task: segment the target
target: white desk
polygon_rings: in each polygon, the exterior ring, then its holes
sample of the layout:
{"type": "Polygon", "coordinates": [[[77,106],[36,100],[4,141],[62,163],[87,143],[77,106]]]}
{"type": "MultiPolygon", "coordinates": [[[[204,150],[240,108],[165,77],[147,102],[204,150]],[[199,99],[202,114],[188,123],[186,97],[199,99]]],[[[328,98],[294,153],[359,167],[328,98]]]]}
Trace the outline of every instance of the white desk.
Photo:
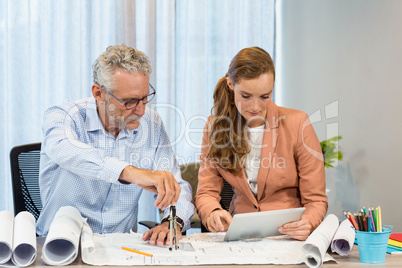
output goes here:
{"type": "MultiPolygon", "coordinates": [[[[334,262],[325,262],[323,267],[335,267],[339,268],[348,267],[402,267],[402,255],[393,255],[387,254],[386,258],[385,263],[375,264],[369,264],[360,262],[359,257],[358,247],[355,245],[352,250],[351,254],[346,257],[339,256],[338,254],[331,254],[338,262],[338,264],[334,262]]],[[[304,263],[299,265],[233,265],[206,265],[184,266],[179,266],[184,268],[187,267],[211,268],[234,267],[238,268],[249,267],[279,267],[283,268],[292,267],[307,267],[304,263]]],[[[37,249],[38,255],[34,263],[30,267],[44,267],[48,268],[53,266],[48,266],[43,263],[41,256],[42,246],[45,240],[45,237],[40,237],[36,239],[38,240],[37,249]]],[[[91,267],[102,267],[102,266],[94,266],[88,265],[82,262],[80,254],[79,254],[76,260],[66,267],[88,268],[91,267]]],[[[104,266],[103,267],[114,268],[126,268],[131,266],[104,266]]],[[[144,267],[148,268],[152,266],[134,266],[137,267],[144,267]]]]}

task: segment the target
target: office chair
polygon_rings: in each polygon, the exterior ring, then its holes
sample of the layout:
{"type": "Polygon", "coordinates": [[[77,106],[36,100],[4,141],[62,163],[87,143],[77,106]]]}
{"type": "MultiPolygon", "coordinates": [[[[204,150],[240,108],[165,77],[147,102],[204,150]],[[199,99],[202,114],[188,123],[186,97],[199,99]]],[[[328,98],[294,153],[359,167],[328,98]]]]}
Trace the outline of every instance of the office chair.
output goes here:
{"type": "Polygon", "coordinates": [[[34,144],[29,144],[13,147],[10,153],[10,159],[12,179],[13,196],[14,206],[14,214],[16,215],[22,211],[29,211],[35,218],[37,220],[42,209],[39,187],[39,169],[40,157],[41,143],[32,143],[34,144]]]}

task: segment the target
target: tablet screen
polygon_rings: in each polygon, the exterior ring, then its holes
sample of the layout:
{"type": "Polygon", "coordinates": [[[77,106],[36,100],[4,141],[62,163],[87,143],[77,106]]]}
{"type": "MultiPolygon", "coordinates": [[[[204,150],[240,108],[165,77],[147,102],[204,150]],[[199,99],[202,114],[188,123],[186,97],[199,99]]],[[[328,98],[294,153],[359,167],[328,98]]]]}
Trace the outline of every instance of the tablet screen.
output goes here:
{"type": "Polygon", "coordinates": [[[278,228],[286,223],[300,220],[301,217],[305,209],[303,206],[299,208],[295,208],[278,210],[248,213],[236,214],[233,218],[225,236],[224,241],[232,241],[246,239],[267,237],[269,236],[282,235],[278,230],[278,228]]]}

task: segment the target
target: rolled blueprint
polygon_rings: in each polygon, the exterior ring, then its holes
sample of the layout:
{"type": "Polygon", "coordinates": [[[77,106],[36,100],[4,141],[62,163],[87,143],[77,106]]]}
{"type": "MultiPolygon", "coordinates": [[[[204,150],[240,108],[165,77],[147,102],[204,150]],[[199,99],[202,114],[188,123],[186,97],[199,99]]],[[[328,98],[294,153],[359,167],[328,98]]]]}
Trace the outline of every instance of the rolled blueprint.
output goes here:
{"type": "Polygon", "coordinates": [[[304,260],[307,266],[312,267],[321,267],[323,263],[323,259],[326,252],[330,245],[336,231],[339,225],[339,221],[337,217],[333,214],[329,214],[310,236],[307,239],[302,247],[304,255],[304,260]]]}
{"type": "Polygon", "coordinates": [[[35,261],[37,253],[36,248],[36,230],[35,219],[33,215],[26,211],[21,212],[14,218],[11,212],[7,211],[2,211],[0,214],[0,266],[7,267],[25,267],[31,264],[35,261]]]}
{"type": "Polygon", "coordinates": [[[14,237],[13,250],[12,261],[15,266],[21,267],[25,267],[31,265],[35,260],[37,255],[36,240],[36,229],[35,218],[30,212],[24,211],[17,214],[14,221],[14,237]]]}
{"type": "Polygon", "coordinates": [[[12,253],[13,239],[13,233],[14,221],[12,213],[8,211],[0,211],[0,265],[1,265],[5,264],[10,261],[12,253]]]}
{"type": "Polygon", "coordinates": [[[77,258],[81,231],[83,226],[86,221],[86,219],[82,217],[79,211],[75,208],[70,206],[61,207],[57,212],[50,226],[42,251],[42,258],[45,263],[49,265],[67,265],[73,262],[77,258]]]}
{"type": "Polygon", "coordinates": [[[347,218],[340,225],[337,230],[335,234],[331,244],[331,248],[332,252],[335,252],[342,256],[347,256],[351,251],[354,244],[355,237],[355,233],[354,229],[352,225],[347,218]]]}

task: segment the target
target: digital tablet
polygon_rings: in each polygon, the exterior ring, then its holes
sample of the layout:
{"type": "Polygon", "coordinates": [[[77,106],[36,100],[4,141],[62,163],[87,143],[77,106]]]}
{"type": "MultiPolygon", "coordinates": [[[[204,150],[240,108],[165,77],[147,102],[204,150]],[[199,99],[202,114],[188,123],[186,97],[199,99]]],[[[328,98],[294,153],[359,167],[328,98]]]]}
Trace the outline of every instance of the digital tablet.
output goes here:
{"type": "Polygon", "coordinates": [[[237,214],[233,217],[230,225],[224,238],[224,241],[232,241],[246,239],[267,237],[269,236],[282,235],[278,230],[278,228],[286,223],[300,220],[301,217],[305,209],[303,206],[299,208],[295,208],[279,210],[268,211],[237,214]]]}

